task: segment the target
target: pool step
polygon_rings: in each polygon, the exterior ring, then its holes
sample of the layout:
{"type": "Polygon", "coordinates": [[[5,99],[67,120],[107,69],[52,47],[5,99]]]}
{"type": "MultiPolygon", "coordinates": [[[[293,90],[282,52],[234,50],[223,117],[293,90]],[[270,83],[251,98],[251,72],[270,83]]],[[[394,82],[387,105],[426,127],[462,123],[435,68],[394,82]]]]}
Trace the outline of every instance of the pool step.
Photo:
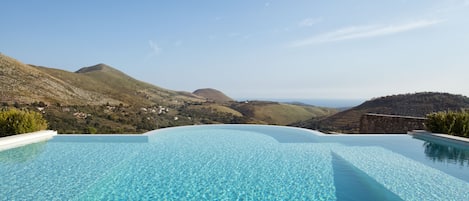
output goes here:
{"type": "Polygon", "coordinates": [[[469,200],[469,184],[463,181],[438,170],[424,165],[401,155],[380,147],[349,147],[341,145],[333,148],[333,152],[352,165],[398,196],[404,200],[469,200]]]}
{"type": "Polygon", "coordinates": [[[332,163],[334,178],[334,185],[336,189],[336,193],[337,201],[360,201],[369,200],[392,201],[398,201],[402,200],[401,198],[389,190],[362,171],[354,166],[338,155],[332,151],[332,163]]]}

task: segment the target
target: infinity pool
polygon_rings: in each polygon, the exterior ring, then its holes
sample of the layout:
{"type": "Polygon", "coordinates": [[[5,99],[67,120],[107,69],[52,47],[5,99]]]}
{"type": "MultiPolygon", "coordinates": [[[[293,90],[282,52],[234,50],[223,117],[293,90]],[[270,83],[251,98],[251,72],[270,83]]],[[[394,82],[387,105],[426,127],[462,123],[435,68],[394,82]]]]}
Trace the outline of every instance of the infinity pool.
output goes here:
{"type": "Polygon", "coordinates": [[[318,132],[295,128],[271,126],[245,125],[211,125],[182,127],[158,130],[140,136],[82,136],[60,135],[47,142],[38,143],[0,152],[0,200],[469,200],[469,148],[412,138],[408,135],[373,135],[361,136],[325,135],[318,132]]]}

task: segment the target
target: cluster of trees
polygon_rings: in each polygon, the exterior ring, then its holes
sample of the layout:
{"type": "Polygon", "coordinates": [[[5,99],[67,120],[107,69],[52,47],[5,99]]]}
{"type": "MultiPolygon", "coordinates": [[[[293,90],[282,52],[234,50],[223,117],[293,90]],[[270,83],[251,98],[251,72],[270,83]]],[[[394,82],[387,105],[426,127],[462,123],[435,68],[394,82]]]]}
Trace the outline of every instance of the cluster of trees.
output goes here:
{"type": "Polygon", "coordinates": [[[0,112],[0,137],[24,133],[27,133],[41,130],[45,130],[48,126],[47,121],[43,118],[41,114],[37,112],[28,110],[21,110],[14,108],[10,108],[6,109],[2,109],[0,112]]]}
{"type": "Polygon", "coordinates": [[[458,112],[452,111],[432,113],[428,115],[425,124],[428,130],[434,133],[443,133],[451,135],[459,136],[464,137],[469,137],[469,110],[463,110],[458,112]]]}

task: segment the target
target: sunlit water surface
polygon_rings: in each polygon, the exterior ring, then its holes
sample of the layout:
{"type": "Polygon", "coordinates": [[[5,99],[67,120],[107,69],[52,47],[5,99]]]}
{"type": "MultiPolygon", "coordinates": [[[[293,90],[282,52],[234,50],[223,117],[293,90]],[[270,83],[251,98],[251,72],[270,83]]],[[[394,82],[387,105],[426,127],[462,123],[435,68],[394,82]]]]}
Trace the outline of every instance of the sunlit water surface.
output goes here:
{"type": "Polygon", "coordinates": [[[146,141],[128,140],[133,137],[111,138],[91,136],[58,136],[49,141],[0,152],[0,200],[188,200],[469,200],[469,148],[416,139],[406,135],[374,136],[330,136],[302,129],[270,126],[230,125],[216,125],[173,128],[154,131],[144,135],[146,141]]]}

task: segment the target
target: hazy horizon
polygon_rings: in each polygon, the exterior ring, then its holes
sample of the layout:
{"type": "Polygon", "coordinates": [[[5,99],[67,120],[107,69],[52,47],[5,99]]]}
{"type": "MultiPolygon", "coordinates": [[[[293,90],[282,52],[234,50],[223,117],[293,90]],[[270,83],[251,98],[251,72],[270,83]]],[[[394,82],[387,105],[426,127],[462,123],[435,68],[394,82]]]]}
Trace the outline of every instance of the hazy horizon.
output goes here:
{"type": "Polygon", "coordinates": [[[314,106],[333,108],[348,108],[357,106],[368,100],[356,99],[299,99],[277,98],[237,98],[234,100],[239,101],[271,101],[285,103],[301,103],[314,106]]]}
{"type": "Polygon", "coordinates": [[[377,2],[368,0],[323,2],[302,0],[293,2],[285,1],[196,1],[192,2],[174,1],[167,2],[151,1],[128,2],[104,1],[46,1],[10,1],[2,2],[0,42],[0,52],[26,63],[73,71],[100,63],[107,64],[135,78],[167,89],[190,92],[202,88],[218,89],[231,97],[255,97],[265,99],[310,99],[334,100],[341,99],[364,100],[387,95],[421,92],[444,92],[469,96],[469,86],[466,78],[469,73],[469,10],[469,0],[453,0],[449,1],[429,0],[377,2]]]}

